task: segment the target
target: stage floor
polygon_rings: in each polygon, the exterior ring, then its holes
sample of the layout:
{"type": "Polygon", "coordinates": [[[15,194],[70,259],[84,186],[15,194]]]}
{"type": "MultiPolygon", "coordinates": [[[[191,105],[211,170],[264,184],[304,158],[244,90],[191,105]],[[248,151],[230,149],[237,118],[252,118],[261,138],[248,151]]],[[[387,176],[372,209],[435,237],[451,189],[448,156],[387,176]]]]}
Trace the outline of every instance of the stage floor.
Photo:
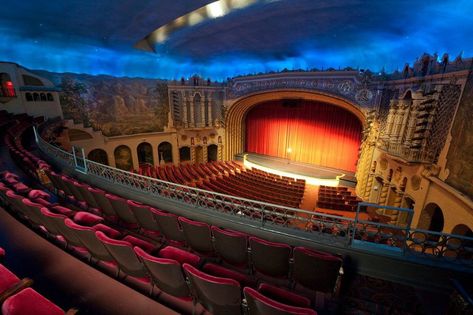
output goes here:
{"type": "Polygon", "coordinates": [[[238,156],[237,155],[237,160],[242,160],[245,165],[249,167],[253,167],[284,176],[299,178],[302,178],[311,183],[317,185],[338,186],[340,181],[346,178],[354,178],[354,173],[342,170],[325,167],[301,162],[291,161],[287,159],[252,153],[244,153],[238,156]]]}

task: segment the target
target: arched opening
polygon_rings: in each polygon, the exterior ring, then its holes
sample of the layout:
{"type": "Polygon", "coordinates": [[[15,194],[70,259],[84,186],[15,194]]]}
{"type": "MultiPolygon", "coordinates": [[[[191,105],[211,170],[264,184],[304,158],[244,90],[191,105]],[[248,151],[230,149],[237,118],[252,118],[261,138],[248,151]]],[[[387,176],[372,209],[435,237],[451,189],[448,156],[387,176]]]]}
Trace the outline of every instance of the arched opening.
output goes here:
{"type": "Polygon", "coordinates": [[[208,161],[217,161],[218,159],[218,146],[214,144],[207,146],[207,151],[208,161]]]}
{"type": "Polygon", "coordinates": [[[46,101],[47,99],[46,94],[44,93],[40,93],[40,97],[41,101],[46,101]]]}
{"type": "Polygon", "coordinates": [[[438,232],[442,232],[444,225],[444,218],[442,210],[437,204],[433,203],[429,203],[422,211],[419,219],[418,228],[431,231],[438,232]]]}
{"type": "MultiPolygon", "coordinates": [[[[293,90],[275,90],[277,91],[258,92],[241,98],[229,107],[225,115],[225,123],[226,133],[224,159],[233,159],[236,155],[244,152],[246,146],[245,143],[246,126],[245,121],[247,114],[255,105],[264,103],[270,101],[292,100],[309,101],[328,104],[336,107],[341,108],[352,114],[355,119],[363,126],[366,121],[365,116],[357,105],[339,96],[332,95],[328,95],[324,93],[293,90]]],[[[355,165],[351,166],[354,170],[355,165]]]]}
{"type": "Polygon", "coordinates": [[[30,94],[29,92],[25,94],[26,98],[26,101],[33,101],[33,97],[31,93],[30,94]]]}
{"type": "Polygon", "coordinates": [[[283,158],[290,160],[346,170],[354,172],[357,160],[361,138],[362,126],[359,120],[350,112],[340,107],[326,103],[294,99],[268,101],[258,104],[248,112],[245,120],[246,128],[246,151],[249,152],[283,158]]]}
{"type": "Polygon", "coordinates": [[[191,152],[190,147],[183,147],[179,148],[179,154],[180,162],[186,162],[191,160],[191,152]]]}
{"type": "Polygon", "coordinates": [[[40,97],[38,93],[34,93],[33,96],[33,100],[35,101],[39,101],[40,99],[40,97]]]}
{"type": "Polygon", "coordinates": [[[124,170],[129,171],[133,169],[133,164],[131,151],[129,147],[125,145],[120,145],[114,150],[115,164],[117,168],[124,170]]]}
{"type": "Polygon", "coordinates": [[[196,161],[194,162],[198,163],[202,163],[204,162],[203,155],[203,150],[202,146],[197,146],[195,149],[195,153],[196,161]]]}
{"type": "Polygon", "coordinates": [[[471,228],[464,224],[457,224],[452,230],[451,234],[464,236],[473,238],[473,232],[471,228]]]}
{"type": "Polygon", "coordinates": [[[158,156],[159,162],[160,164],[171,163],[173,162],[172,151],[172,147],[171,143],[167,142],[163,142],[158,145],[158,156]]]}
{"type": "Polygon", "coordinates": [[[47,100],[50,101],[54,101],[54,98],[52,94],[51,93],[47,93],[47,100]]]}
{"type": "Polygon", "coordinates": [[[95,149],[91,151],[90,151],[88,155],[88,159],[95,162],[106,165],[109,165],[107,152],[102,149],[95,149]]]}
{"type": "Polygon", "coordinates": [[[153,156],[153,152],[152,145],[146,142],[143,142],[138,145],[137,149],[138,161],[140,165],[143,164],[149,164],[153,165],[154,163],[153,156]]]}

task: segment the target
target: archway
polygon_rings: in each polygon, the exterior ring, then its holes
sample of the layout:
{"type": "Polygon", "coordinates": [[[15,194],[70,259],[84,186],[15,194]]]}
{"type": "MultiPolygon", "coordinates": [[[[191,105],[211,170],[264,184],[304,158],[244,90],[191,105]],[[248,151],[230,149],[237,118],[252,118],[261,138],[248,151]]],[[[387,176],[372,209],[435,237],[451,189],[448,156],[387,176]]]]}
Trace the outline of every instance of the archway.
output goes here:
{"type": "Polygon", "coordinates": [[[183,147],[179,148],[179,154],[180,162],[186,162],[191,160],[191,154],[190,147],[183,147]]]}
{"type": "Polygon", "coordinates": [[[207,147],[207,151],[208,161],[217,161],[218,159],[218,146],[214,144],[212,144],[207,147]]]}
{"type": "Polygon", "coordinates": [[[195,157],[196,163],[202,163],[204,162],[203,157],[203,150],[202,146],[197,146],[195,149],[195,157]]]}
{"type": "Polygon", "coordinates": [[[88,159],[95,162],[106,165],[109,165],[107,152],[102,149],[95,149],[91,151],[90,151],[88,155],[88,159]]]}
{"type": "Polygon", "coordinates": [[[354,104],[340,97],[321,93],[293,90],[285,90],[283,91],[273,91],[253,94],[240,99],[230,106],[225,119],[226,132],[225,147],[225,159],[233,159],[236,154],[244,152],[245,146],[245,118],[249,110],[256,105],[267,101],[282,100],[291,100],[314,101],[326,103],[335,106],[340,107],[352,113],[359,120],[362,125],[365,123],[365,117],[361,110],[354,104]]]}
{"type": "Polygon", "coordinates": [[[138,161],[140,165],[143,164],[149,164],[153,165],[154,163],[153,156],[153,152],[152,145],[147,142],[143,142],[138,145],[137,149],[138,161]]]}
{"type": "Polygon", "coordinates": [[[158,145],[158,156],[159,162],[160,164],[171,163],[173,162],[172,151],[172,144],[168,142],[163,142],[158,145]]]}
{"type": "Polygon", "coordinates": [[[129,171],[133,169],[133,163],[131,151],[129,147],[125,145],[121,145],[114,149],[115,165],[116,167],[123,170],[129,171]]]}
{"type": "Polygon", "coordinates": [[[422,211],[419,218],[418,228],[431,231],[438,232],[442,232],[444,225],[444,218],[442,210],[437,204],[433,203],[428,203],[422,211]]]}
{"type": "Polygon", "coordinates": [[[452,230],[451,234],[464,236],[473,238],[473,232],[471,228],[464,224],[457,224],[452,230]]]}

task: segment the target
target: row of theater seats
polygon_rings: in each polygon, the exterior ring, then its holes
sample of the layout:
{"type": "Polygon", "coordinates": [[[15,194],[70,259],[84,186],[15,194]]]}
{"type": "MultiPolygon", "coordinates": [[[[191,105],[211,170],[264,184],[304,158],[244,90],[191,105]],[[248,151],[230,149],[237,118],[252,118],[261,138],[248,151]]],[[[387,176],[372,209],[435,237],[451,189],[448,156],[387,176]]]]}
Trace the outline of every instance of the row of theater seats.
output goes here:
{"type": "Polygon", "coordinates": [[[248,198],[290,207],[299,207],[304,194],[305,181],[279,176],[255,169],[248,169],[234,161],[215,161],[202,164],[183,164],[179,166],[160,166],[142,165],[138,171],[139,174],[185,185],[196,186],[202,189],[209,190],[240,197],[248,198]]]}
{"type": "Polygon", "coordinates": [[[72,308],[66,312],[32,288],[33,280],[26,278],[21,279],[10,270],[2,263],[6,252],[0,247],[0,295],[1,315],[25,315],[29,314],[40,315],[70,315],[74,314],[78,311],[72,308]]]}
{"type": "MultiPolygon", "coordinates": [[[[173,217],[174,225],[181,223],[185,240],[193,253],[174,246],[157,247],[158,245],[131,235],[127,235],[104,224],[101,217],[82,211],[77,212],[59,205],[49,204],[47,194],[39,190],[28,190],[22,187],[21,192],[30,198],[23,198],[7,188],[6,184],[12,188],[19,187],[16,177],[12,173],[3,174],[4,183],[0,187],[0,194],[4,202],[13,206],[26,219],[82,255],[89,255],[111,271],[115,270],[117,277],[122,271],[133,282],[149,282],[169,294],[182,298],[191,296],[213,313],[240,314],[241,299],[230,305],[228,301],[234,301],[241,295],[240,288],[244,286],[244,292],[248,302],[254,300],[252,308],[261,310],[267,307],[275,307],[291,311],[292,307],[310,307],[310,300],[286,289],[290,281],[296,290],[300,289],[307,294],[313,289],[322,292],[332,292],[342,263],[339,257],[299,247],[292,249],[289,245],[270,242],[233,231],[225,230],[199,222],[192,221],[183,217],[173,217]],[[205,261],[210,257],[218,257],[224,260],[222,264],[205,261]],[[280,288],[260,281],[278,282],[280,288]],[[182,269],[190,280],[190,288],[185,280],[182,269]],[[290,260],[294,261],[292,272],[289,273],[290,260]],[[306,277],[314,269],[321,273],[311,273],[312,277],[306,277]],[[251,255],[248,255],[248,244],[250,244],[251,255]],[[255,292],[256,282],[261,283],[255,292]]],[[[172,240],[172,244],[178,244],[178,240],[172,240]]],[[[308,309],[302,312],[314,313],[308,309]]]]}
{"type": "Polygon", "coordinates": [[[358,204],[361,200],[345,187],[332,187],[320,185],[318,195],[317,207],[329,209],[339,210],[346,211],[356,211],[358,204]]]}
{"type": "MultiPolygon", "coordinates": [[[[156,259],[172,259],[175,268],[182,266],[190,279],[193,266],[207,277],[223,278],[223,283],[231,279],[249,288],[244,291],[260,298],[258,294],[272,290],[282,294],[281,300],[290,296],[300,288],[311,290],[311,283],[316,286],[315,290],[322,290],[321,283],[332,291],[342,262],[339,257],[302,248],[292,249],[289,245],[273,243],[233,231],[223,230],[216,227],[210,227],[202,222],[196,222],[108,194],[95,188],[86,186],[62,175],[56,174],[56,181],[64,181],[57,187],[59,193],[69,202],[75,203],[79,208],[104,215],[109,224],[102,218],[91,213],[73,210],[60,205],[51,204],[44,192],[29,189],[11,174],[4,174],[4,200],[34,225],[41,227],[58,240],[64,242],[78,254],[88,255],[89,259],[98,261],[103,266],[115,271],[119,274],[125,272],[128,278],[134,278],[135,282],[143,282],[139,275],[152,276],[148,280],[165,292],[166,282],[153,273],[151,268],[147,266],[142,256],[150,255],[156,259]],[[244,256],[247,262],[243,265],[231,265],[231,257],[235,257],[234,243],[239,243],[245,254],[238,254],[239,259],[244,256]],[[149,236],[156,236],[161,232],[166,242],[165,247],[159,246],[149,236]],[[224,235],[232,245],[217,245],[220,234],[224,235]],[[267,284],[256,287],[254,283],[262,280],[285,287],[276,287],[267,284]],[[321,273],[312,273],[316,278],[308,282],[305,275],[318,268],[321,273]],[[130,229],[139,229],[142,234],[137,237],[122,227],[130,229]],[[325,277],[330,273],[332,281],[319,281],[316,277],[325,277]],[[268,264],[267,258],[274,255],[276,263],[268,264]],[[119,229],[115,229],[109,225],[115,222],[123,226],[119,229]],[[226,249],[230,258],[222,259],[226,249]],[[147,219],[139,220],[139,211],[147,219]],[[185,250],[181,247],[190,247],[191,252],[185,250]],[[207,262],[210,257],[218,260],[207,262]],[[25,194],[29,198],[24,198],[18,194],[25,194]],[[291,258],[295,262],[290,269],[291,258]],[[327,272],[326,267],[336,272],[327,272]],[[305,262],[307,269],[301,268],[305,262]],[[251,255],[247,254],[251,247],[251,255]],[[297,274],[305,274],[298,278],[297,274]]],[[[219,308],[220,297],[211,302],[204,300],[211,288],[207,289],[199,296],[195,284],[188,288],[190,295],[210,309],[219,308]]],[[[267,296],[259,307],[281,307],[276,300],[268,304],[267,296]]],[[[48,170],[50,166],[38,159],[35,163],[42,168],[48,170]]],[[[48,171],[54,179],[54,172],[48,171]]]]}

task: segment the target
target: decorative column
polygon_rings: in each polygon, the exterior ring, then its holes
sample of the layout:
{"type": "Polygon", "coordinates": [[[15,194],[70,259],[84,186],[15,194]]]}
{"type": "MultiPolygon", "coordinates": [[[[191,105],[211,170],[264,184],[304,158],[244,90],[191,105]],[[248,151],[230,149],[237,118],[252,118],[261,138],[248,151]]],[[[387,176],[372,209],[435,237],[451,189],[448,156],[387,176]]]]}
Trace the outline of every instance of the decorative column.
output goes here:
{"type": "Polygon", "coordinates": [[[206,104],[205,103],[206,98],[204,92],[204,96],[205,97],[201,98],[200,105],[201,116],[200,127],[205,127],[206,125],[205,108],[206,104]]]}
{"type": "Polygon", "coordinates": [[[399,141],[402,145],[404,144],[403,140],[405,137],[404,138],[406,128],[408,124],[409,113],[410,107],[407,105],[409,104],[404,104],[404,108],[402,116],[401,128],[400,132],[399,141]]]}
{"type": "MultiPolygon", "coordinates": [[[[395,210],[386,210],[386,214],[391,218],[390,224],[396,224],[398,220],[399,215],[399,211],[395,210]]],[[[394,207],[401,207],[401,205],[404,193],[402,192],[396,192],[393,204],[394,207]]]]}
{"type": "Polygon", "coordinates": [[[211,128],[214,124],[213,125],[212,110],[212,92],[208,92],[208,100],[207,98],[208,104],[207,102],[208,110],[208,124],[211,128]]]}
{"type": "Polygon", "coordinates": [[[364,192],[364,195],[361,197],[365,200],[369,202],[369,199],[371,194],[373,182],[374,176],[374,174],[369,174],[367,180],[364,192]]]}
{"type": "Polygon", "coordinates": [[[194,99],[195,101],[195,96],[194,98],[193,96],[192,101],[190,101],[190,126],[188,127],[195,127],[195,118],[194,114],[195,104],[194,99]]]}
{"type": "Polygon", "coordinates": [[[196,153],[195,148],[196,147],[192,146],[190,147],[191,161],[194,165],[196,162],[196,153]]]}
{"type": "Polygon", "coordinates": [[[218,144],[218,159],[219,161],[223,161],[224,160],[223,155],[223,146],[222,144],[218,144]]]}
{"type": "Polygon", "coordinates": [[[388,182],[383,182],[383,183],[380,194],[378,204],[381,205],[386,205],[386,203],[388,199],[389,189],[390,183],[388,182]]]}
{"type": "Polygon", "coordinates": [[[208,160],[208,146],[206,145],[204,146],[202,146],[203,156],[203,163],[206,163],[208,160]]]}
{"type": "Polygon", "coordinates": [[[388,139],[389,137],[390,139],[393,126],[393,121],[395,113],[394,103],[392,100],[391,103],[389,113],[387,119],[385,133],[388,139]]]}
{"type": "Polygon", "coordinates": [[[188,98],[187,93],[183,92],[182,93],[182,99],[184,100],[183,105],[183,113],[182,122],[184,126],[184,128],[187,128],[188,126],[188,119],[187,121],[188,114],[187,107],[189,99],[188,98]]]}

